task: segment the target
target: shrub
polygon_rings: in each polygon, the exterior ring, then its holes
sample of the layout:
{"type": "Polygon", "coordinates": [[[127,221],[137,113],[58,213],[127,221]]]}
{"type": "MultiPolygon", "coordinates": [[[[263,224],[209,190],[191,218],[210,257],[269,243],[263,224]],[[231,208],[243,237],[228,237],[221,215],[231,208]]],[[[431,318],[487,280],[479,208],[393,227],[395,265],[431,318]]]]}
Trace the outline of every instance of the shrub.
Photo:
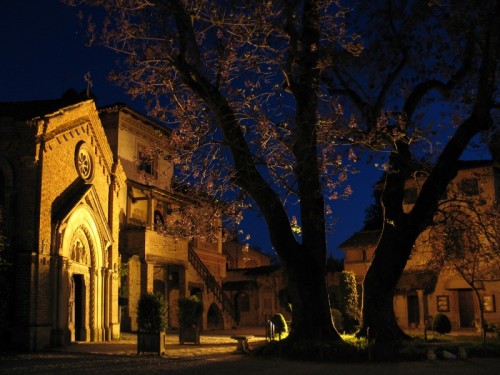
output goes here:
{"type": "Polygon", "coordinates": [[[179,325],[183,328],[196,326],[201,327],[201,318],[203,311],[203,304],[197,296],[193,295],[194,296],[179,298],[178,302],[179,314],[179,325]]]}
{"type": "Polygon", "coordinates": [[[344,321],[342,314],[339,309],[332,308],[331,311],[332,318],[336,329],[340,332],[344,331],[344,325],[343,321],[344,321]]]}
{"type": "Polygon", "coordinates": [[[343,329],[349,333],[355,332],[359,327],[361,320],[361,315],[358,300],[357,286],[355,276],[353,272],[342,271],[340,277],[340,288],[339,309],[342,314],[343,320],[343,329]]]}
{"type": "Polygon", "coordinates": [[[167,309],[163,296],[159,294],[148,293],[141,295],[138,305],[137,325],[140,331],[149,332],[164,332],[168,326],[167,309]]]}
{"type": "Polygon", "coordinates": [[[435,331],[441,334],[443,334],[451,332],[451,323],[449,319],[446,315],[442,313],[438,313],[434,318],[432,327],[433,331],[435,331]]]}
{"type": "Polygon", "coordinates": [[[279,313],[277,313],[272,316],[271,321],[274,324],[275,328],[275,333],[279,335],[280,339],[281,339],[281,334],[283,333],[287,333],[288,331],[288,326],[283,315],[279,313]]]}

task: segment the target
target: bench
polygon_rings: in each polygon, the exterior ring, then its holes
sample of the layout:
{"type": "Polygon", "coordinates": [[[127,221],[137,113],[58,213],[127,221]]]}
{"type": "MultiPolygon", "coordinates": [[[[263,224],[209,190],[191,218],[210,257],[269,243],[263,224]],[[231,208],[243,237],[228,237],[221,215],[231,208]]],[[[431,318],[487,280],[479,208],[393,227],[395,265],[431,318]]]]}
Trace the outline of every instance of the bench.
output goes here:
{"type": "Polygon", "coordinates": [[[248,352],[250,351],[248,343],[248,339],[252,338],[254,336],[242,335],[238,335],[236,336],[231,336],[231,338],[237,341],[237,351],[240,352],[248,352]]]}

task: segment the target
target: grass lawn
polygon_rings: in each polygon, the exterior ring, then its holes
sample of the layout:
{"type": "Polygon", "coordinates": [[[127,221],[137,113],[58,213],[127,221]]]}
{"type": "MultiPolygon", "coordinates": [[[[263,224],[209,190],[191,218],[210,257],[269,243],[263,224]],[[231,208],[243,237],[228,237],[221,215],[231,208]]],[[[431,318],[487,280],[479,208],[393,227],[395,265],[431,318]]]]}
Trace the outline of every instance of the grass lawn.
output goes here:
{"type": "MultiPolygon", "coordinates": [[[[435,354],[435,359],[445,359],[450,355],[458,357],[500,357],[500,337],[487,337],[486,353],[483,347],[482,337],[478,335],[465,336],[432,334],[428,334],[428,340],[425,341],[423,335],[411,335],[412,339],[404,342],[399,351],[399,356],[393,360],[408,361],[419,361],[431,359],[428,355],[430,351],[435,354]]],[[[354,335],[342,335],[343,343],[326,343],[311,341],[297,342],[285,340],[284,334],[280,340],[276,337],[274,341],[260,348],[259,353],[263,355],[268,355],[300,360],[354,362],[362,362],[370,360],[370,346],[365,338],[358,338],[354,335]]]]}
{"type": "Polygon", "coordinates": [[[465,349],[467,357],[483,357],[487,356],[496,357],[500,357],[500,337],[496,336],[488,336],[486,339],[486,352],[483,343],[482,335],[442,335],[435,333],[427,336],[427,342],[424,340],[423,335],[412,335],[412,340],[404,344],[402,351],[402,356],[406,359],[417,359],[426,358],[429,350],[433,350],[438,358],[443,358],[444,350],[457,356],[460,348],[465,349]]]}

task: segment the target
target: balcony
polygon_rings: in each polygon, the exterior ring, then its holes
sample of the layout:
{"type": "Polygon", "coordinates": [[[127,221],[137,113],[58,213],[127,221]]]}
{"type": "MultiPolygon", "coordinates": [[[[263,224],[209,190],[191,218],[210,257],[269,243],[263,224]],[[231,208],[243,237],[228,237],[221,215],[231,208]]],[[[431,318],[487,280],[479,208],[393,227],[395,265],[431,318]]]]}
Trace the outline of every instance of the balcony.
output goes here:
{"type": "Polygon", "coordinates": [[[171,236],[161,235],[158,232],[141,227],[134,227],[132,228],[122,229],[120,237],[120,246],[121,252],[130,255],[137,255],[144,259],[154,259],[169,262],[179,263],[180,262],[187,262],[188,258],[188,241],[184,239],[175,238],[171,236]]]}

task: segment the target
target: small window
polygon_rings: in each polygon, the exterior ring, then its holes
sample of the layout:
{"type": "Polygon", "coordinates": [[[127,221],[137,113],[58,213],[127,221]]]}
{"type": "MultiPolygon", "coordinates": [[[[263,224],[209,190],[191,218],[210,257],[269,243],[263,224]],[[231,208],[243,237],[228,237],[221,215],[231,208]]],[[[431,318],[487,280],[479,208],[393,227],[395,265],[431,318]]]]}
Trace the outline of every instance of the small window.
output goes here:
{"type": "Polygon", "coordinates": [[[440,312],[448,312],[450,311],[449,300],[449,296],[445,295],[438,295],[437,298],[437,311],[440,312]]]}
{"type": "Polygon", "coordinates": [[[404,194],[404,203],[407,204],[413,204],[416,202],[417,198],[417,189],[415,188],[406,188],[404,194]]]}
{"type": "Polygon", "coordinates": [[[165,226],[163,216],[160,211],[156,210],[154,212],[154,227],[156,231],[163,231],[165,230],[165,226]]]}
{"type": "Polygon", "coordinates": [[[460,185],[462,193],[466,196],[471,196],[478,195],[479,193],[478,180],[475,178],[464,178],[463,180],[462,178],[460,185]]]}
{"type": "Polygon", "coordinates": [[[484,312],[496,312],[495,300],[495,296],[493,295],[484,295],[482,298],[484,312]]]}
{"type": "Polygon", "coordinates": [[[137,161],[137,168],[140,173],[144,173],[150,176],[156,176],[156,162],[155,157],[149,154],[146,150],[145,146],[138,146],[137,161]]]}

